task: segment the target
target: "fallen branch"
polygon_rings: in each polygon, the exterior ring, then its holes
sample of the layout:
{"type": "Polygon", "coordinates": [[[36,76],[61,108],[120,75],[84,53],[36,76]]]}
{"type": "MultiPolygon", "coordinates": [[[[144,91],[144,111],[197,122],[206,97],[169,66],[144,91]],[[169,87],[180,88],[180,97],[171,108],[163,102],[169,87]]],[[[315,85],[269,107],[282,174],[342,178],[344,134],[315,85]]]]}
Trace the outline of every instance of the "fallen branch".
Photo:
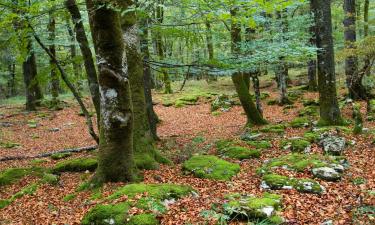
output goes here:
{"type": "Polygon", "coordinates": [[[92,146],[84,147],[68,149],[60,150],[44,153],[39,154],[34,156],[12,156],[0,158],[0,162],[16,160],[32,159],[41,158],[45,158],[55,154],[68,153],[78,153],[86,151],[92,151],[96,149],[97,149],[98,146],[96,145],[92,146]]]}

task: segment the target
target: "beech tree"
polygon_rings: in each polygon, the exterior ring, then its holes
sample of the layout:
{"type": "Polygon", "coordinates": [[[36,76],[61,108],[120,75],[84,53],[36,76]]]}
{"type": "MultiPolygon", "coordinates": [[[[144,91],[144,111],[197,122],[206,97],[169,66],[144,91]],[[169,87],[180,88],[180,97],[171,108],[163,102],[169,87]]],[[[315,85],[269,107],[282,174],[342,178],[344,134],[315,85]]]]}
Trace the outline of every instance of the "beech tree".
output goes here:
{"type": "Polygon", "coordinates": [[[331,2],[332,1],[320,0],[312,0],[312,5],[315,13],[316,35],[316,41],[318,49],[318,84],[320,108],[320,119],[319,123],[322,125],[337,125],[342,124],[341,112],[339,108],[337,99],[336,80],[335,71],[334,50],[332,32],[331,2]]]}

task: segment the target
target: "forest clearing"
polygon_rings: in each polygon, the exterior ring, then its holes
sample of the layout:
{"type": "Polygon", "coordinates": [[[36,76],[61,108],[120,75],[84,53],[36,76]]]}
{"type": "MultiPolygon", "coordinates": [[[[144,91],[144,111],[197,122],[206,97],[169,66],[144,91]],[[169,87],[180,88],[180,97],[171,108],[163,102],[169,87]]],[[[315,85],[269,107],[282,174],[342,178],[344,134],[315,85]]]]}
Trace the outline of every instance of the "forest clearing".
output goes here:
{"type": "Polygon", "coordinates": [[[322,225],[375,224],[375,95],[374,91],[375,35],[375,3],[368,0],[303,0],[193,1],[144,0],[138,1],[104,0],[0,0],[0,224],[128,224],[133,225],[180,224],[251,224],[255,225],[302,224],[322,225]]]}

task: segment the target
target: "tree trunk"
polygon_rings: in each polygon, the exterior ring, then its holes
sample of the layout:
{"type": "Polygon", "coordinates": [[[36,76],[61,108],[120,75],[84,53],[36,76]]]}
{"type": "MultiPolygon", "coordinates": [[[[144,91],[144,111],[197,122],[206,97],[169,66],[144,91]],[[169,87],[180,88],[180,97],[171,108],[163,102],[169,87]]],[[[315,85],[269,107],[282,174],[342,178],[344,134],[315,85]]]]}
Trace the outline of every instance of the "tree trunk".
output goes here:
{"type": "MultiPolygon", "coordinates": [[[[138,50],[140,46],[140,40],[138,34],[139,29],[136,23],[136,15],[131,12],[122,17],[122,28],[126,52],[127,63],[129,64],[128,71],[132,98],[134,118],[133,119],[134,123],[133,134],[133,146],[136,165],[138,169],[156,169],[158,165],[156,161],[156,152],[154,144],[154,141],[151,130],[146,109],[146,105],[144,75],[144,68],[142,56],[138,50]]],[[[123,10],[127,10],[126,6],[123,10]]]]}
{"type": "Polygon", "coordinates": [[[8,83],[8,97],[14,97],[16,94],[16,79],[15,81],[16,71],[15,66],[17,66],[13,63],[12,63],[8,65],[9,76],[8,83]]]}
{"type": "Polygon", "coordinates": [[[119,13],[111,8],[105,0],[96,0],[94,3],[97,7],[93,10],[92,19],[93,36],[95,40],[98,58],[99,78],[101,116],[100,137],[98,163],[98,167],[93,181],[99,183],[107,182],[130,181],[134,180],[133,135],[133,114],[131,94],[128,74],[126,69],[127,65],[120,21],[119,13]]]}
{"type": "Polygon", "coordinates": [[[76,41],[75,35],[70,23],[70,19],[68,17],[66,21],[66,26],[70,39],[70,47],[69,45],[71,59],[73,70],[74,75],[77,80],[77,88],[80,93],[82,92],[82,69],[81,64],[77,62],[77,58],[76,41]]]}
{"type": "MultiPolygon", "coordinates": [[[[247,118],[247,125],[260,125],[267,124],[260,113],[257,109],[253,101],[249,92],[249,84],[246,84],[244,77],[242,72],[236,72],[232,74],[232,80],[235,86],[236,91],[238,95],[243,108],[246,114],[247,118]]],[[[232,9],[231,10],[232,21],[231,26],[231,49],[232,53],[236,58],[240,52],[240,47],[239,45],[241,41],[241,27],[239,23],[235,22],[235,18],[237,10],[236,8],[232,9]]]]}
{"type": "MultiPolygon", "coordinates": [[[[84,61],[84,64],[87,76],[90,91],[92,98],[93,103],[97,114],[97,120],[100,121],[101,110],[100,109],[100,99],[99,86],[97,72],[95,66],[93,57],[85,31],[80,12],[75,0],[66,0],[65,5],[71,15],[74,26],[75,33],[76,35],[76,39],[79,44],[84,61]]],[[[97,40],[95,38],[94,45],[97,40]]],[[[91,18],[94,15],[90,15],[91,18]]],[[[97,44],[95,48],[97,48],[97,44]]],[[[89,6],[86,7],[89,8],[89,6]]]]}
{"type": "Polygon", "coordinates": [[[143,19],[142,22],[142,30],[141,34],[140,39],[141,44],[140,49],[143,56],[143,68],[144,84],[144,88],[146,107],[147,115],[150,128],[154,140],[159,140],[159,137],[157,135],[157,124],[159,121],[159,119],[153,108],[152,89],[152,74],[151,69],[149,63],[150,56],[148,38],[148,19],[143,19]]]}
{"type": "MultiPolygon", "coordinates": [[[[51,89],[52,100],[51,103],[51,108],[56,109],[60,108],[59,107],[59,98],[58,100],[59,95],[59,91],[60,87],[59,82],[59,77],[56,70],[56,66],[53,60],[51,58],[50,60],[50,69],[51,89]]],[[[49,46],[49,50],[52,55],[56,58],[56,46],[54,42],[55,42],[56,36],[56,23],[55,18],[52,11],[49,14],[49,19],[48,30],[49,34],[48,39],[50,43],[49,46]]]]}
{"type": "MultiPolygon", "coordinates": [[[[317,91],[317,76],[316,78],[317,72],[317,66],[316,55],[315,58],[308,61],[308,87],[309,91],[317,91]]],[[[313,20],[312,24],[310,27],[310,33],[311,37],[309,41],[311,46],[315,47],[316,45],[316,38],[315,29],[316,31],[315,18],[314,20],[315,15],[313,11],[312,0],[310,0],[310,15],[313,20]]]]}
{"type": "MultiPolygon", "coordinates": [[[[214,49],[213,38],[211,25],[210,21],[206,20],[205,24],[206,26],[206,37],[207,49],[209,61],[212,63],[214,59],[214,49]]],[[[207,77],[207,81],[209,82],[213,81],[217,81],[217,76],[208,74],[207,77]]]]}
{"type": "Polygon", "coordinates": [[[261,101],[260,83],[259,79],[260,73],[261,72],[257,72],[259,73],[253,75],[252,78],[254,91],[255,93],[256,103],[256,107],[260,114],[263,116],[263,111],[261,101]]]}
{"type": "Polygon", "coordinates": [[[37,73],[37,68],[35,55],[32,49],[32,42],[27,37],[27,44],[26,49],[28,54],[27,55],[25,60],[24,60],[22,68],[23,68],[23,74],[25,86],[26,98],[26,110],[29,111],[35,111],[36,109],[38,99],[37,97],[38,83],[36,79],[37,73]]]}
{"type": "MultiPolygon", "coordinates": [[[[361,99],[365,99],[366,92],[362,84],[362,77],[358,72],[358,56],[348,56],[345,61],[345,66],[346,80],[350,98],[356,100],[361,99]]],[[[356,7],[355,0],[344,0],[344,6],[345,18],[343,22],[345,28],[344,32],[345,46],[347,50],[355,49],[356,35],[356,7]]]]}
{"type": "MultiPolygon", "coordinates": [[[[368,37],[369,33],[369,0],[365,0],[364,7],[364,36],[365,38],[368,37]]],[[[369,67],[371,62],[370,61],[369,57],[365,57],[365,64],[364,68],[368,68],[369,67]]],[[[371,70],[367,70],[366,74],[364,75],[369,76],[371,75],[371,70]]]]}
{"type": "Polygon", "coordinates": [[[277,67],[276,72],[278,79],[280,95],[279,100],[279,105],[282,105],[291,104],[291,102],[288,98],[287,89],[288,68],[287,64],[282,58],[281,61],[277,67]]]}
{"type": "Polygon", "coordinates": [[[342,124],[341,112],[338,105],[337,96],[335,72],[334,51],[332,32],[331,3],[331,1],[321,0],[312,0],[315,15],[317,47],[319,48],[318,55],[318,88],[320,96],[320,118],[319,125],[337,125],[342,124]]]}

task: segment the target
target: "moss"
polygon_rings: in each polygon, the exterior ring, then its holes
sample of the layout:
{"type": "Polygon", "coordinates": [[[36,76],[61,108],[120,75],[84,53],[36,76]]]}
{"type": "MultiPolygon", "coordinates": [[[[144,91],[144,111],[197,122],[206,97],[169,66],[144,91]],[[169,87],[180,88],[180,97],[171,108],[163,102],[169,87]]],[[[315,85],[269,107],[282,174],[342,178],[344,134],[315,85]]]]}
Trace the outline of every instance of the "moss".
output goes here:
{"type": "Polygon", "coordinates": [[[261,141],[249,141],[245,143],[250,144],[248,145],[252,146],[258,149],[267,149],[272,147],[272,144],[268,141],[263,140],[261,141]]]}
{"type": "Polygon", "coordinates": [[[135,215],[131,217],[128,224],[131,225],[156,225],[160,223],[154,214],[148,214],[144,213],[144,214],[135,215]]]}
{"type": "Polygon", "coordinates": [[[278,100],[269,100],[267,103],[267,105],[272,106],[273,105],[277,105],[278,104],[278,100]]]}
{"type": "Polygon", "coordinates": [[[220,159],[215,156],[203,155],[199,156],[194,156],[190,159],[184,162],[183,167],[184,170],[193,173],[195,177],[204,178],[219,180],[229,180],[240,171],[240,165],[232,163],[220,159]]]}
{"type": "Polygon", "coordinates": [[[25,176],[29,174],[30,174],[30,169],[26,168],[11,168],[0,172],[0,186],[8,185],[13,183],[16,182],[21,179],[25,176]]]}
{"type": "Polygon", "coordinates": [[[310,167],[313,168],[323,167],[326,166],[331,163],[335,163],[336,161],[335,160],[325,156],[317,155],[311,154],[313,155],[300,154],[296,153],[292,153],[287,155],[272,159],[266,163],[260,168],[258,169],[258,173],[269,173],[273,168],[286,166],[288,168],[296,171],[301,172],[310,167]]]}
{"type": "Polygon", "coordinates": [[[280,124],[272,125],[273,124],[265,126],[259,130],[262,132],[267,133],[277,133],[279,134],[284,133],[285,129],[286,128],[284,124],[280,124]]]}
{"type": "Polygon", "coordinates": [[[9,148],[15,148],[20,146],[20,144],[18,143],[10,142],[6,142],[4,143],[0,143],[0,147],[11,149],[9,148]]]}
{"type": "Polygon", "coordinates": [[[305,137],[303,138],[311,143],[315,143],[319,140],[320,136],[320,134],[315,132],[309,131],[307,132],[305,132],[303,137],[305,137]]]}
{"type": "Polygon", "coordinates": [[[162,156],[158,150],[157,149],[153,149],[146,152],[136,152],[134,156],[135,163],[137,168],[143,170],[151,170],[158,169],[159,167],[159,163],[164,164],[170,165],[172,162],[168,159],[162,156]]]}
{"type": "Polygon", "coordinates": [[[264,176],[263,175],[263,179],[266,184],[272,189],[280,189],[284,187],[285,186],[291,186],[292,184],[289,178],[285,176],[274,174],[268,174],[264,176]]]}
{"type": "Polygon", "coordinates": [[[126,224],[126,215],[130,207],[129,203],[125,202],[126,203],[122,203],[114,205],[98,205],[93,208],[84,216],[82,221],[81,222],[82,225],[90,225],[95,224],[99,225],[112,224],[126,224]]]}
{"type": "Polygon", "coordinates": [[[75,172],[90,171],[94,171],[97,167],[98,163],[97,159],[93,158],[75,158],[77,159],[72,159],[63,161],[56,164],[55,166],[52,170],[53,173],[70,172],[75,172]]]}
{"type": "Polygon", "coordinates": [[[177,108],[181,108],[185,106],[186,104],[186,102],[181,100],[176,100],[175,104],[173,105],[177,108]]]}
{"type": "Polygon", "coordinates": [[[30,161],[30,164],[33,165],[37,165],[47,162],[47,160],[41,159],[34,159],[30,161]]]}
{"type": "Polygon", "coordinates": [[[72,153],[58,153],[51,155],[51,158],[55,160],[63,159],[68,157],[72,155],[72,153]]]}
{"type": "Polygon", "coordinates": [[[297,191],[305,193],[312,193],[319,194],[323,192],[324,191],[320,184],[314,180],[310,179],[295,179],[294,183],[293,181],[293,186],[297,191]]]}
{"type": "Polygon", "coordinates": [[[222,113],[218,111],[215,111],[211,113],[213,117],[214,116],[220,116],[222,113]]]}
{"type": "Polygon", "coordinates": [[[299,111],[298,115],[301,117],[308,116],[317,116],[319,115],[318,108],[319,107],[313,106],[308,106],[304,108],[300,111],[299,111]]]}
{"type": "Polygon", "coordinates": [[[48,173],[44,173],[42,178],[42,182],[44,183],[48,183],[49,184],[54,185],[58,184],[59,180],[59,177],[53,174],[48,173]]]}
{"type": "Polygon", "coordinates": [[[310,122],[311,121],[307,118],[303,117],[299,118],[296,118],[289,123],[291,127],[296,128],[301,128],[306,127],[306,125],[308,126],[310,122]]]}
{"type": "Polygon", "coordinates": [[[310,142],[304,139],[293,139],[291,142],[291,150],[294,152],[303,152],[306,148],[310,146],[310,142]]]}
{"type": "Polygon", "coordinates": [[[235,142],[231,140],[223,139],[224,140],[219,140],[215,142],[215,144],[217,148],[217,149],[221,150],[231,146],[231,145],[235,144],[235,142]]]}
{"type": "Polygon", "coordinates": [[[0,209],[7,207],[9,205],[17,199],[23,197],[25,195],[30,195],[36,192],[38,185],[36,184],[32,184],[28,186],[27,186],[20,191],[18,192],[8,199],[0,199],[0,209]]]}
{"type": "Polygon", "coordinates": [[[163,106],[168,107],[175,105],[174,104],[174,102],[169,100],[164,100],[162,103],[163,106]]]}
{"type": "Polygon", "coordinates": [[[186,95],[188,96],[184,96],[178,99],[181,101],[186,102],[195,103],[199,100],[199,96],[197,95],[186,95]]]}
{"type": "Polygon", "coordinates": [[[125,195],[131,198],[135,197],[137,194],[148,193],[148,197],[149,197],[161,200],[173,198],[179,198],[192,192],[193,191],[192,187],[172,184],[146,184],[141,183],[137,184],[130,184],[120,188],[114,193],[107,198],[113,200],[125,195]]]}
{"type": "Polygon", "coordinates": [[[270,217],[269,216],[268,221],[272,224],[273,224],[277,225],[282,224],[284,223],[284,219],[281,217],[277,215],[274,215],[270,217]]]}
{"type": "Polygon", "coordinates": [[[78,196],[75,194],[70,194],[66,195],[63,199],[63,201],[68,202],[76,198],[78,196]]]}
{"type": "Polygon", "coordinates": [[[268,215],[261,210],[267,207],[271,207],[276,210],[281,207],[281,196],[274,194],[264,193],[262,197],[246,196],[242,196],[239,194],[232,194],[226,197],[230,201],[223,206],[223,207],[226,212],[230,217],[235,218],[241,219],[242,218],[246,220],[263,219],[268,217],[268,215]]]}
{"type": "Polygon", "coordinates": [[[233,146],[229,147],[219,150],[219,153],[223,155],[224,156],[235,159],[244,160],[242,159],[259,158],[261,154],[262,153],[258,150],[252,150],[244,147],[236,146],[233,146]]]}

